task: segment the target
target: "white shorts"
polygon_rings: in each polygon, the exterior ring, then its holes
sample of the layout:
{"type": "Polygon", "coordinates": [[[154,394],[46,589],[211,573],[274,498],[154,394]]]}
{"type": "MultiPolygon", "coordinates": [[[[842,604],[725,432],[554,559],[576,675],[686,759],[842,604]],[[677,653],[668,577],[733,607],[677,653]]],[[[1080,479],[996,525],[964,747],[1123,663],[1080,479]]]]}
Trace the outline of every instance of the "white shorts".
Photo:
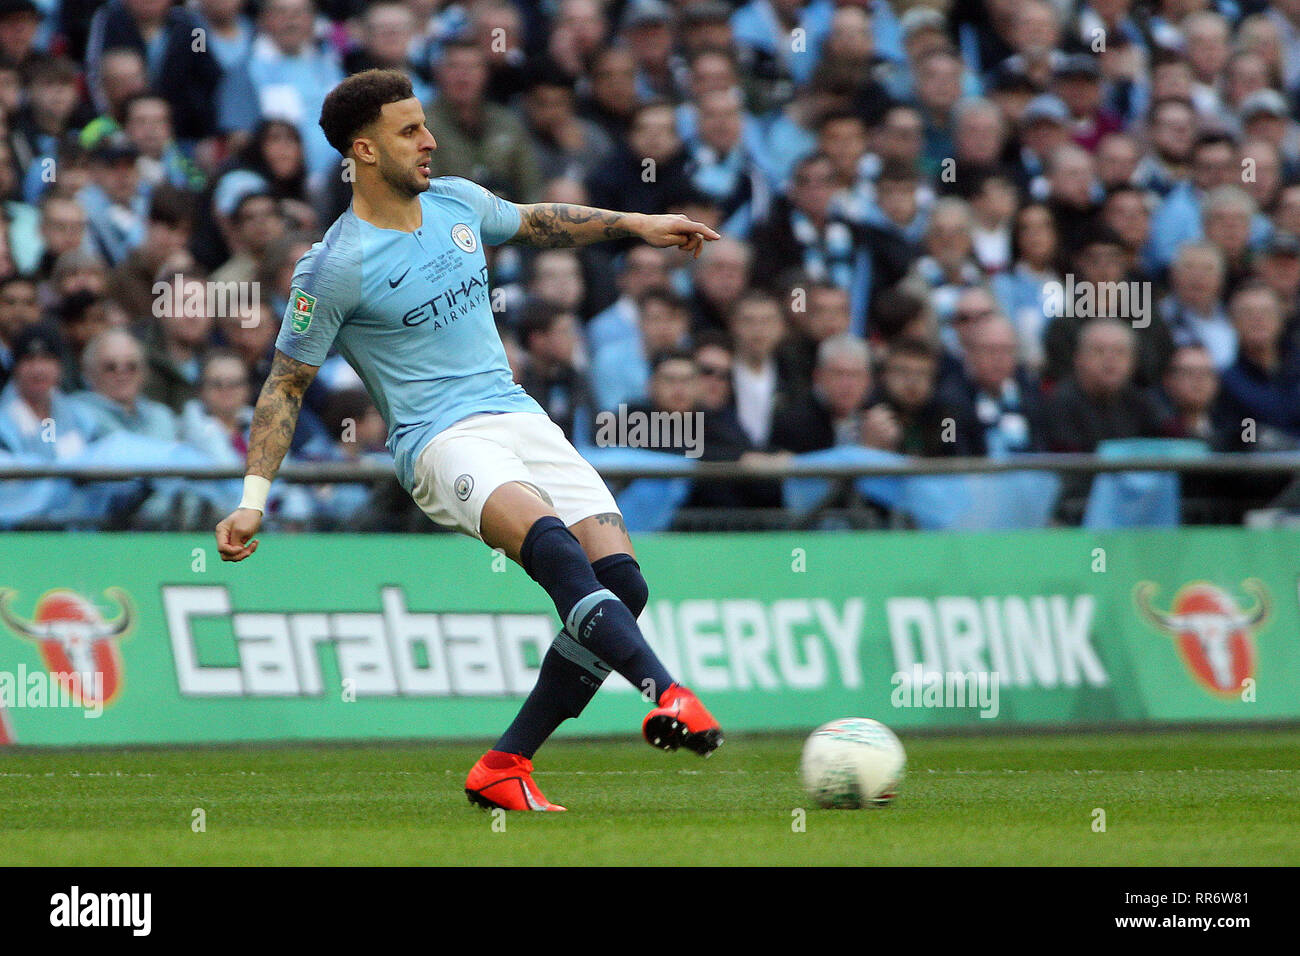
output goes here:
{"type": "Polygon", "coordinates": [[[439,433],[420,451],[415,463],[412,496],[423,512],[438,524],[481,540],[480,525],[482,509],[489,496],[500,486],[511,481],[528,482],[549,495],[556,513],[567,526],[597,514],[620,513],[613,497],[599,474],[572,446],[560,428],[545,415],[525,412],[473,414],[439,433]]]}

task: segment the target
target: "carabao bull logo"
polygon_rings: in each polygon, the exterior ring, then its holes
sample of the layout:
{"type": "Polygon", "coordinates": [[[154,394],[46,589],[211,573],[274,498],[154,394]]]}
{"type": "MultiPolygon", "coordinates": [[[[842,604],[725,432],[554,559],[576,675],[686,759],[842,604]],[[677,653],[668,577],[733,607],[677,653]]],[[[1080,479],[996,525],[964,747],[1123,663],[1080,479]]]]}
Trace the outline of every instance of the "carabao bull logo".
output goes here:
{"type": "Polygon", "coordinates": [[[37,602],[32,620],[26,622],[13,613],[7,604],[15,591],[0,588],[0,618],[16,635],[36,643],[45,666],[59,681],[73,699],[83,706],[111,703],[121,687],[123,667],[117,642],[132,626],[132,611],[128,596],[119,588],[110,588],[104,593],[119,605],[121,611],[113,621],[106,621],[97,607],[74,591],[63,589],[50,590],[37,602]],[[103,691],[96,697],[96,682],[90,675],[101,675],[103,691]]]}
{"type": "Polygon", "coordinates": [[[1142,582],[1135,590],[1135,602],[1146,619],[1157,628],[1174,637],[1175,645],[1185,665],[1202,686],[1214,693],[1222,695],[1237,695],[1246,679],[1253,676],[1256,664],[1255,631],[1263,625],[1269,613],[1269,599],[1263,584],[1255,578],[1243,582],[1242,589],[1254,598],[1254,606],[1247,610],[1240,610],[1232,595],[1208,582],[1197,582],[1184,586],[1175,596],[1170,611],[1164,612],[1153,607],[1151,600],[1158,587],[1152,582],[1142,582]]]}

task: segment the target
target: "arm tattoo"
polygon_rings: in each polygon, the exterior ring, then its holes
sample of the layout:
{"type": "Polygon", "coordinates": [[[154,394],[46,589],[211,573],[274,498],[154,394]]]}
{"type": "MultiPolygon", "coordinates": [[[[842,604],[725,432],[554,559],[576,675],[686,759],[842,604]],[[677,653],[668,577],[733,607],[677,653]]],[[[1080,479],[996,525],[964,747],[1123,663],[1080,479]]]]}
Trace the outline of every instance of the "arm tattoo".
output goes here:
{"type": "Polygon", "coordinates": [[[594,516],[597,522],[602,525],[612,525],[627,535],[627,530],[623,517],[618,513],[603,513],[594,516]]]}
{"type": "Polygon", "coordinates": [[[318,368],[295,360],[277,350],[270,371],[261,391],[255,410],[251,427],[246,472],[272,479],[290,446],[305,391],[315,376],[318,368]]]}
{"type": "Polygon", "coordinates": [[[571,247],[605,240],[629,238],[636,234],[627,226],[627,214],[564,203],[541,203],[521,206],[522,220],[520,230],[509,242],[516,244],[548,248],[571,247]]]}

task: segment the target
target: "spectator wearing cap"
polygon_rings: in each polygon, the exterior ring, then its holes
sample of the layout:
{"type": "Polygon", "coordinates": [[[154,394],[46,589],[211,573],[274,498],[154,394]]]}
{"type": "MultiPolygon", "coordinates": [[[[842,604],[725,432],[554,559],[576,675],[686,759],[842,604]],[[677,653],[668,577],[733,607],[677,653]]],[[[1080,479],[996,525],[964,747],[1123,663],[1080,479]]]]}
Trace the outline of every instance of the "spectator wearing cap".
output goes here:
{"type": "Polygon", "coordinates": [[[1222,374],[1222,390],[1228,414],[1248,434],[1253,431],[1256,440],[1247,446],[1248,450],[1266,450],[1272,448],[1295,448],[1300,442],[1300,355],[1286,350],[1283,306],[1275,292],[1261,281],[1245,283],[1229,300],[1229,311],[1238,336],[1238,360],[1222,374]]]}
{"type": "Polygon", "coordinates": [[[560,177],[584,181],[602,163],[614,148],[613,141],[596,123],[577,115],[574,81],[554,64],[547,61],[539,61],[528,73],[521,105],[523,116],[540,175],[546,182],[560,177]]]}
{"type": "Polygon", "coordinates": [[[49,461],[62,461],[77,457],[97,435],[95,421],[82,404],[59,389],[65,350],[56,332],[44,326],[30,326],[17,335],[12,347],[12,369],[8,383],[0,394],[0,451],[30,456],[49,461]]]}
{"type": "Polygon", "coordinates": [[[325,96],[345,77],[333,49],[318,41],[315,35],[316,4],[311,0],[269,0],[262,7],[258,30],[246,68],[257,97],[260,117],[287,120],[295,126],[301,139],[308,176],[319,184],[331,179],[338,180],[339,155],[329,144],[317,121],[325,96]]]}
{"type": "Polygon", "coordinates": [[[177,420],[170,408],[141,394],[145,378],[145,359],[143,346],[128,330],[110,327],[101,331],[88,341],[82,355],[82,376],[88,388],[74,395],[96,420],[96,431],[101,434],[125,432],[165,442],[175,441],[177,437],[177,420]]]}
{"type": "Polygon", "coordinates": [[[123,306],[134,323],[151,323],[157,298],[155,283],[166,282],[169,290],[176,274],[188,271],[193,262],[186,248],[192,233],[192,204],[188,194],[172,187],[160,187],[154,191],[149,201],[149,210],[144,239],[138,247],[112,269],[109,278],[109,294],[123,306]]]}
{"type": "Polygon", "coordinates": [[[286,234],[286,221],[279,208],[279,202],[269,191],[259,190],[244,194],[237,202],[230,218],[230,230],[228,236],[232,254],[210,277],[217,282],[255,282],[269,246],[286,234]]]}
{"type": "Polygon", "coordinates": [[[1121,130],[1123,126],[1121,118],[1105,107],[1103,101],[1100,67],[1095,56],[1087,53],[1066,55],[1054,68],[1052,80],[1052,91],[1065,103],[1070,115],[1073,141],[1090,152],[1095,150],[1101,138],[1107,134],[1121,130]]]}
{"type": "MultiPolygon", "coordinates": [[[[877,49],[891,62],[879,69],[879,77],[889,97],[896,102],[913,102],[915,98],[915,83],[916,67],[925,56],[934,51],[950,47],[947,20],[939,10],[919,4],[908,9],[898,21],[902,57],[887,53],[881,37],[876,37],[877,49]]],[[[976,73],[967,72],[963,78],[963,95],[978,95],[981,89],[976,73]]],[[[880,10],[877,5],[873,10],[873,14],[880,10]]]]}
{"type": "Polygon", "coordinates": [[[1020,117],[1019,139],[1020,149],[1012,158],[1013,169],[1021,189],[1038,199],[1044,198],[1046,186],[1044,176],[1049,158],[1055,151],[1070,142],[1070,126],[1068,109],[1058,97],[1044,93],[1030,100],[1020,117]]]}
{"type": "Polygon", "coordinates": [[[134,49],[144,58],[151,86],[166,98],[171,105],[173,128],[178,139],[193,142],[210,135],[216,130],[216,96],[221,70],[216,60],[208,55],[206,46],[194,42],[199,23],[194,13],[185,6],[172,6],[164,0],[110,0],[97,10],[92,20],[85,55],[88,86],[95,106],[102,113],[108,113],[110,105],[103,87],[102,67],[105,51],[121,47],[134,49]]]}
{"type": "Polygon", "coordinates": [[[1273,289],[1283,304],[1286,323],[1286,349],[1300,352],[1300,239],[1288,233],[1276,232],[1254,258],[1252,277],[1257,278],[1273,289]]]}
{"type": "Polygon", "coordinates": [[[125,135],[119,132],[105,136],[91,153],[90,181],[78,194],[78,200],[86,211],[93,250],[111,266],[119,265],[144,240],[148,208],[148,194],[141,181],[136,165],[138,150],[125,135]]]}
{"type": "Polygon", "coordinates": [[[644,100],[661,97],[679,99],[685,92],[685,80],[682,61],[674,52],[674,10],[665,0],[631,0],[626,4],[619,26],[619,34],[636,61],[638,95],[644,100]]]}
{"type": "Polygon", "coordinates": [[[14,361],[14,346],[18,337],[24,330],[37,324],[40,320],[40,309],[38,301],[36,282],[31,278],[12,272],[0,278],[0,388],[4,385],[12,372],[14,361]]]}
{"type": "Polygon", "coordinates": [[[436,72],[438,95],[426,109],[426,122],[440,144],[430,160],[433,176],[457,175],[470,179],[512,201],[526,203],[537,201],[542,187],[542,180],[525,126],[512,111],[486,100],[488,72],[487,57],[483,49],[472,41],[457,41],[446,45],[436,72]]]}
{"type": "Polygon", "coordinates": [[[1263,141],[1272,145],[1279,153],[1282,159],[1282,175],[1287,182],[1293,182],[1300,177],[1300,128],[1292,121],[1286,98],[1275,90],[1265,89],[1249,94],[1242,102],[1238,112],[1243,138],[1249,141],[1263,141]]]}
{"type": "Polygon", "coordinates": [[[1218,370],[1222,371],[1235,361],[1237,349],[1236,333],[1223,304],[1226,275],[1225,261],[1220,250],[1210,242],[1188,242],[1181,246],[1169,271],[1171,291],[1157,304],[1158,314],[1169,328],[1176,346],[1199,346],[1206,350],[1218,370]]]}

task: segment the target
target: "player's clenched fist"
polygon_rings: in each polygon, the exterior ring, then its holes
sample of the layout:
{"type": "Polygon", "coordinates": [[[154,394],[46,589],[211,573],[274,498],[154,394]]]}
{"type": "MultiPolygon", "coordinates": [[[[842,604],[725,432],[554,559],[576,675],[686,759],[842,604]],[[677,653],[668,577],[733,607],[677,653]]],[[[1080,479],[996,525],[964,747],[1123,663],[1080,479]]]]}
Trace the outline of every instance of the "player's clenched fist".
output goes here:
{"type": "Polygon", "coordinates": [[[238,508],[217,525],[215,531],[218,550],[223,561],[240,561],[252,554],[258,548],[258,541],[251,540],[260,528],[262,512],[251,508],[238,508]]]}

